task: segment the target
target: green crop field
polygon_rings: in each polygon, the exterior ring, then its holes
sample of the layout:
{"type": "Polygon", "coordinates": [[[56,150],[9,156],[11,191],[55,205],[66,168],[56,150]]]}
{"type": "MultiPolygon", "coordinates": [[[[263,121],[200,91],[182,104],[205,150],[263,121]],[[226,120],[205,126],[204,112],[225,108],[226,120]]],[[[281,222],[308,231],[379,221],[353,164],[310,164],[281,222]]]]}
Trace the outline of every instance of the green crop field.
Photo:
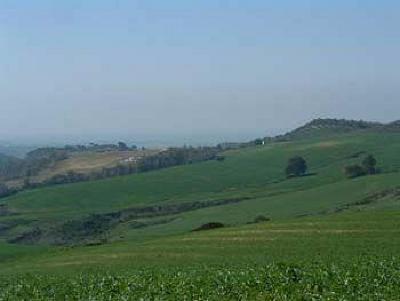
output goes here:
{"type": "Polygon", "coordinates": [[[54,299],[82,300],[114,298],[118,300],[177,300],[300,300],[395,300],[400,291],[400,260],[397,256],[400,242],[400,211],[384,210],[374,211],[348,212],[333,215],[292,219],[181,235],[139,243],[129,242],[100,246],[55,250],[23,256],[2,266],[0,298],[7,300],[23,298],[31,300],[54,299]]]}
{"type": "Polygon", "coordinates": [[[399,294],[400,274],[400,134],[387,132],[377,133],[365,131],[268,144],[227,151],[223,162],[211,161],[111,179],[50,187],[25,191],[0,201],[7,213],[0,216],[0,300],[62,300],[296,300],[395,300],[399,294]],[[344,166],[361,162],[366,154],[374,154],[381,173],[352,179],[346,178],[343,172],[344,166]],[[288,158],[301,155],[308,161],[309,175],[287,180],[284,173],[288,158]],[[209,222],[224,223],[224,228],[206,231],[191,231],[209,222]],[[255,223],[255,217],[263,215],[267,221],[255,223]]]}

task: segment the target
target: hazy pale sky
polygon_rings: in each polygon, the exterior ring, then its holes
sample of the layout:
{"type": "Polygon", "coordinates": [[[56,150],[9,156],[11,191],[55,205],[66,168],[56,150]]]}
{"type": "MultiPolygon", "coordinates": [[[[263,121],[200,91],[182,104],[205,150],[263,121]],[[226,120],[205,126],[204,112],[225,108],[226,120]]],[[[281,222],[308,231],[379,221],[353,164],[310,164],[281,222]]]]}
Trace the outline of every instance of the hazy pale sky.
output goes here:
{"type": "Polygon", "coordinates": [[[163,134],[188,136],[209,135],[265,135],[296,126],[315,117],[338,117],[387,121],[400,118],[400,2],[385,0],[288,1],[248,0],[225,1],[209,0],[162,0],[156,1],[68,0],[50,1],[0,0],[0,138],[19,137],[40,137],[96,135],[103,137],[115,135],[138,135],[159,136],[163,134]]]}

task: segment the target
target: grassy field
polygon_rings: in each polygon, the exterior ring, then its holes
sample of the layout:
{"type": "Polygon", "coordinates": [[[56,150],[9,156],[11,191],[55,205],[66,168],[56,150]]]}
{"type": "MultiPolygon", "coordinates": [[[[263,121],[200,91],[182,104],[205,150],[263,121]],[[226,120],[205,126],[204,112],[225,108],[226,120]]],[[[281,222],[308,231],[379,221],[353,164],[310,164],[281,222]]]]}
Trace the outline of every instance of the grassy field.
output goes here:
{"type": "Polygon", "coordinates": [[[101,246],[51,250],[27,254],[3,264],[0,279],[0,300],[18,300],[22,298],[33,300],[51,299],[84,300],[101,300],[109,298],[120,300],[215,300],[396,300],[399,293],[400,275],[400,260],[397,256],[400,242],[400,211],[386,210],[374,210],[370,208],[362,211],[352,210],[344,213],[271,222],[175,236],[144,242],[122,242],[101,246]]]}
{"type": "Polygon", "coordinates": [[[180,299],[215,300],[298,300],[305,296],[302,300],[393,300],[398,292],[400,261],[397,257],[400,247],[400,135],[395,133],[377,134],[366,132],[272,144],[226,152],[224,162],[213,161],[105,180],[44,188],[23,192],[1,201],[11,214],[0,217],[0,284],[3,292],[0,298],[7,300],[23,296],[27,299],[57,299],[68,293],[71,300],[84,299],[102,299],[101,294],[115,295],[117,299],[172,300],[180,299]],[[62,226],[66,223],[88,219],[95,213],[101,216],[111,213],[137,212],[156,207],[162,214],[133,215],[114,223],[101,234],[107,243],[93,246],[51,246],[43,239],[31,245],[9,244],[7,240],[37,228],[44,231],[62,226]],[[349,180],[343,174],[344,165],[359,163],[369,152],[377,158],[381,174],[349,180]],[[296,154],[306,157],[311,175],[287,180],[283,173],[287,160],[296,154]],[[222,229],[198,232],[190,231],[208,222],[221,222],[227,226],[222,229]],[[174,211],[162,211],[172,207],[192,203],[207,205],[174,211]],[[263,223],[252,223],[259,214],[271,220],[263,223]],[[2,230],[1,225],[10,226],[2,230]]]}
{"type": "Polygon", "coordinates": [[[13,253],[19,249],[21,256],[3,262],[2,273],[26,272],[57,271],[59,267],[63,267],[62,272],[70,271],[83,271],[90,269],[120,270],[129,267],[133,269],[151,266],[161,267],[211,264],[216,265],[224,265],[259,264],[275,262],[305,263],[318,262],[343,261],[350,262],[360,257],[375,257],[383,259],[389,259],[397,256],[400,243],[400,210],[396,210],[364,208],[363,210],[357,208],[342,213],[273,221],[236,227],[167,236],[151,240],[141,241],[132,240],[116,242],[99,246],[51,248],[31,246],[9,248],[8,253],[13,253]]]}
{"type": "MultiPolygon", "coordinates": [[[[309,214],[335,207],[347,202],[355,201],[371,193],[397,185],[398,171],[400,167],[400,142],[398,134],[377,135],[373,134],[354,136],[349,135],[325,140],[310,140],[299,142],[277,144],[228,152],[225,162],[212,161],[203,163],[166,169],[159,171],[92,182],[52,187],[23,192],[1,202],[7,203],[9,210],[18,214],[18,218],[35,224],[60,222],[94,213],[105,213],[135,207],[164,204],[174,204],[187,202],[244,197],[252,198],[248,201],[221,207],[208,208],[185,214],[184,220],[189,222],[189,216],[194,216],[193,221],[204,222],[198,219],[199,215],[211,215],[215,218],[236,224],[247,222],[262,212],[272,218],[288,217],[300,214],[309,214]],[[343,167],[348,164],[362,160],[351,158],[354,154],[361,152],[374,153],[384,174],[366,179],[347,180],[343,174],[343,167]],[[312,176],[286,180],[283,172],[288,158],[294,155],[302,155],[307,159],[312,176]],[[332,192],[342,194],[334,199],[332,192]],[[239,212],[240,217],[235,217],[235,212],[239,212]],[[347,197],[348,192],[353,195],[347,197]]],[[[171,228],[180,221],[176,220],[171,224],[171,228]]],[[[170,224],[162,226],[167,229],[170,224]]]]}

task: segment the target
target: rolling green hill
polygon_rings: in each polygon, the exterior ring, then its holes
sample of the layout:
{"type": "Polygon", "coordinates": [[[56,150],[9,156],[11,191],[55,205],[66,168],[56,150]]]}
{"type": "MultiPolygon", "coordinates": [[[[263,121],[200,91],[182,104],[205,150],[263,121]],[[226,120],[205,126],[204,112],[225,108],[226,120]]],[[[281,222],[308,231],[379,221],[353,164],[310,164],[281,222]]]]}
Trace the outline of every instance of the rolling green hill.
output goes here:
{"type": "MultiPolygon", "coordinates": [[[[281,262],[298,264],[307,272],[312,262],[319,262],[321,270],[333,261],[345,269],[346,265],[360,260],[368,268],[378,262],[400,267],[400,262],[393,257],[399,253],[400,175],[400,133],[390,130],[371,131],[367,130],[323,135],[225,151],[223,161],[210,161],[110,179],[49,187],[24,191],[0,201],[0,274],[8,275],[28,272],[57,274],[61,272],[74,277],[79,272],[93,274],[93,268],[100,273],[129,274],[128,278],[140,275],[160,274],[159,284],[169,277],[176,279],[170,273],[174,269],[188,272],[190,268],[198,267],[201,271],[194,276],[201,280],[206,270],[217,267],[248,270],[250,264],[258,269],[261,265],[281,262]],[[367,154],[373,154],[378,162],[379,174],[348,179],[343,172],[345,166],[360,163],[367,154]],[[287,179],[284,172],[288,159],[294,156],[303,156],[308,163],[309,173],[305,176],[287,179]],[[192,232],[200,226],[211,222],[223,223],[226,228],[210,231],[192,232]],[[262,214],[267,221],[256,224],[255,219],[262,214]]],[[[356,267],[354,273],[364,273],[356,267]]]]}
{"type": "MultiPolygon", "coordinates": [[[[219,221],[234,225],[238,225],[249,222],[261,213],[272,218],[293,217],[298,215],[315,214],[324,210],[333,210],[338,206],[357,201],[371,194],[396,186],[399,177],[397,172],[400,167],[400,135],[396,133],[365,133],[363,134],[347,134],[332,138],[321,138],[282,143],[275,143],[264,146],[246,148],[227,152],[224,162],[213,161],[177,167],[130,176],[119,177],[111,179],[38,189],[23,192],[2,201],[10,214],[0,219],[5,225],[9,225],[10,229],[1,233],[2,237],[11,239],[28,232],[29,228],[46,231],[50,228],[62,227],[66,222],[79,224],[80,220],[86,221],[91,214],[96,214],[101,218],[109,214],[131,215],[105,227],[102,239],[115,240],[122,235],[143,237],[159,228],[172,233],[184,233],[208,221],[219,221]],[[377,158],[382,174],[353,180],[348,180],[343,173],[344,166],[361,160],[362,156],[370,152],[377,158]],[[304,177],[287,180],[283,172],[288,158],[299,154],[307,159],[311,175],[304,177]],[[174,209],[170,207],[185,203],[187,208],[192,203],[201,203],[190,209],[174,209]],[[136,229],[133,224],[141,222],[143,227],[136,229]],[[150,212],[152,207],[158,207],[159,213],[150,212]],[[114,235],[113,230],[121,230],[122,234],[114,235]],[[14,220],[23,221],[22,225],[14,220]]],[[[39,241],[46,242],[41,237],[39,241]]]]}

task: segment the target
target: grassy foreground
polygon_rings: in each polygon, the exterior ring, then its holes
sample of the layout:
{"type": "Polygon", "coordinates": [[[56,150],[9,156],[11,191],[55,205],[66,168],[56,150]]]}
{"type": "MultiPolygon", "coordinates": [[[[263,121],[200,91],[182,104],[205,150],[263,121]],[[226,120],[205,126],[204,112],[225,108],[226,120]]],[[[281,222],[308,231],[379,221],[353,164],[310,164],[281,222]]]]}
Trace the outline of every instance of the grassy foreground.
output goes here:
{"type": "Polygon", "coordinates": [[[231,267],[184,269],[143,269],[133,272],[80,274],[72,277],[39,276],[35,275],[8,278],[0,282],[0,300],[135,300],[396,300],[400,293],[400,261],[396,259],[382,261],[370,260],[355,262],[346,266],[331,264],[289,265],[285,264],[268,264],[263,266],[231,267]]]}
{"type": "Polygon", "coordinates": [[[2,265],[2,275],[0,279],[0,300],[395,300],[400,292],[400,259],[398,255],[400,240],[400,212],[391,210],[367,210],[363,211],[353,210],[344,213],[271,222],[175,236],[139,243],[117,243],[104,246],[75,248],[27,255],[2,265]]]}

